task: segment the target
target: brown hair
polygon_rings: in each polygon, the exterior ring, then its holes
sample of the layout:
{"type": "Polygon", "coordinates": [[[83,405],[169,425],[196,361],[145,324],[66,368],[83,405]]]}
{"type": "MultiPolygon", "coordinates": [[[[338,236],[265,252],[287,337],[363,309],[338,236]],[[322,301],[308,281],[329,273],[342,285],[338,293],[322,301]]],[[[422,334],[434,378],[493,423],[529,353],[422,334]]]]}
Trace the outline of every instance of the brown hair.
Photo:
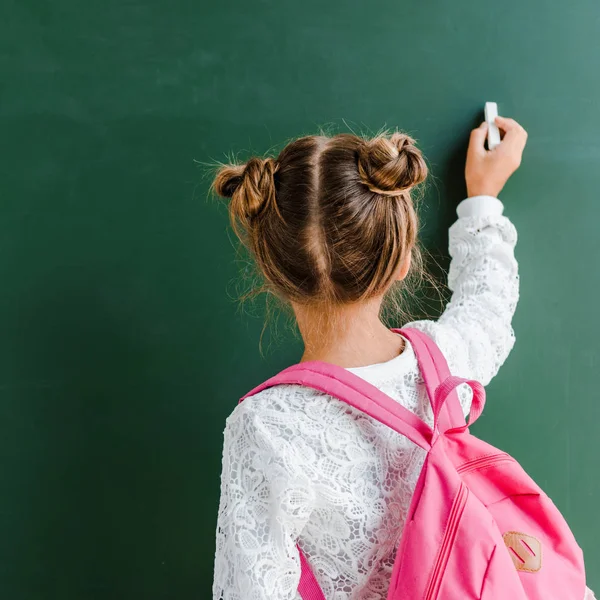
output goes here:
{"type": "Polygon", "coordinates": [[[413,139],[401,132],[367,139],[348,134],[303,137],[288,144],[277,158],[251,158],[246,164],[221,166],[216,176],[213,187],[219,195],[230,199],[229,210],[232,224],[239,238],[251,251],[271,291],[281,298],[301,303],[322,303],[331,305],[360,301],[387,291],[403,261],[413,252],[413,264],[420,258],[416,244],[418,221],[410,191],[427,177],[427,166],[413,139]]]}

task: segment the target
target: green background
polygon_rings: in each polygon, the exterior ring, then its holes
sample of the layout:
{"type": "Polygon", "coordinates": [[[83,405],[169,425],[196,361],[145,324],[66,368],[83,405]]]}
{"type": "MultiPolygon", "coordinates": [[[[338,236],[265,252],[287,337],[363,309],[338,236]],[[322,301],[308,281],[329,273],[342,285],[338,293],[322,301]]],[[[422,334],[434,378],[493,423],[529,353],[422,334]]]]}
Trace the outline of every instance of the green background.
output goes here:
{"type": "Polygon", "coordinates": [[[425,243],[433,253],[443,253],[454,208],[463,195],[463,157],[468,134],[486,100],[498,100],[501,112],[518,118],[531,133],[523,165],[501,195],[518,229],[522,295],[515,321],[518,344],[489,391],[489,404],[477,433],[516,455],[566,514],[587,555],[590,585],[600,588],[600,486],[598,475],[600,406],[597,390],[600,274],[597,264],[600,251],[598,190],[600,186],[600,4],[595,0],[555,3],[540,0],[466,1],[373,0],[366,2],[300,0],[207,2],[142,0],[74,1],[2,0],[0,12],[0,595],[8,600],[185,599],[210,598],[223,424],[242,392],[299,357],[300,345],[285,328],[259,352],[262,315],[241,313],[234,299],[239,269],[223,206],[206,198],[210,180],[201,164],[224,159],[227,152],[265,152],[294,137],[327,126],[375,131],[384,125],[406,129],[419,139],[434,173],[423,210],[425,243]]]}

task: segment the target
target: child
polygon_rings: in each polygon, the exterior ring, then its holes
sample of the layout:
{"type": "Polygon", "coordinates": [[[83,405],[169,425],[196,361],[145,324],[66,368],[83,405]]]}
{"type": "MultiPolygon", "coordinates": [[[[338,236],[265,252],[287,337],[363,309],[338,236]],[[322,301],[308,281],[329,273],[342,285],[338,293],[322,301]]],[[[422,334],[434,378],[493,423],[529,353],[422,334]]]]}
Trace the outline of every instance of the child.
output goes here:
{"type": "MultiPolygon", "coordinates": [[[[289,144],[276,159],[251,158],[245,165],[222,166],[214,183],[217,194],[230,199],[231,224],[255,257],[270,292],[292,305],[304,343],[303,361],[318,360],[342,366],[371,383],[431,424],[432,417],[412,347],[404,337],[386,328],[379,318],[382,300],[391,287],[419,265],[417,242],[418,223],[410,192],[427,177],[426,163],[411,137],[396,133],[367,140],[351,135],[303,137],[289,144]]],[[[338,400],[301,386],[277,386],[260,392],[240,404],[226,420],[213,594],[215,600],[295,600],[301,570],[298,546],[310,563],[327,600],[385,600],[396,551],[425,452],[397,433],[338,400]]],[[[511,174],[519,167],[528,134],[514,119],[496,119],[505,136],[494,152],[485,150],[486,123],[472,132],[466,163],[467,199],[458,206],[458,221],[451,227],[449,284],[453,297],[439,320],[411,323],[432,337],[444,353],[454,374],[488,383],[502,365],[515,342],[511,322],[518,298],[518,276],[514,250],[517,234],[497,197],[511,174]]],[[[466,415],[470,409],[471,395],[462,389],[459,396],[466,415]]]]}

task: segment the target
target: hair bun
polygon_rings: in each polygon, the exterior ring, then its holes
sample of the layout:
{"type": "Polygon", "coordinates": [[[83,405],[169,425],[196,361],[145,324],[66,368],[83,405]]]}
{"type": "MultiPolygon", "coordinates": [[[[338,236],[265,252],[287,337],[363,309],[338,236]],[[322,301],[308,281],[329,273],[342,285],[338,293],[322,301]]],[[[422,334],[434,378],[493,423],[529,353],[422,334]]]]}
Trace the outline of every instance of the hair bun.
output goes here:
{"type": "Polygon", "coordinates": [[[393,196],[401,195],[425,180],[427,176],[427,166],[421,153],[410,136],[398,132],[389,137],[379,136],[365,142],[359,150],[358,163],[358,171],[363,182],[372,192],[384,195],[393,196]]]}
{"type": "Polygon", "coordinates": [[[232,198],[229,207],[232,219],[240,221],[245,227],[249,226],[251,220],[268,207],[272,207],[278,212],[275,195],[275,183],[274,176],[278,168],[277,163],[271,158],[259,158],[253,157],[246,164],[238,165],[226,165],[220,168],[216,176],[213,186],[217,194],[226,198],[232,198]]]}
{"type": "Polygon", "coordinates": [[[213,185],[215,192],[220,196],[224,198],[232,198],[237,189],[239,188],[243,180],[245,165],[225,165],[219,169],[215,178],[213,185]]]}

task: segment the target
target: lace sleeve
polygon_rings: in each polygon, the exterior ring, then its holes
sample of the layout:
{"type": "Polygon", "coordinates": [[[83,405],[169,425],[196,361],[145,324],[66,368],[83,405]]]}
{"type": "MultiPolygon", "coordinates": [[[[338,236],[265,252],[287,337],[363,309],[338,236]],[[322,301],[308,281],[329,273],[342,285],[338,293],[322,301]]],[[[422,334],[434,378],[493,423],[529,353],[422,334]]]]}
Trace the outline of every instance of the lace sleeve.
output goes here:
{"type": "Polygon", "coordinates": [[[253,410],[254,396],[240,404],[228,419],[225,431],[221,483],[221,495],[218,515],[213,593],[213,600],[291,600],[295,598],[300,575],[300,564],[295,541],[310,516],[312,505],[305,476],[293,466],[293,454],[279,451],[282,440],[277,437],[272,426],[267,427],[253,410]]]}
{"type": "MultiPolygon", "coordinates": [[[[513,251],[518,237],[512,223],[500,214],[484,214],[459,218],[450,229],[449,248],[452,259],[449,271],[448,283],[452,293],[451,300],[438,321],[420,321],[412,325],[431,335],[446,356],[453,374],[478,380],[486,386],[496,374],[514,345],[515,338],[511,323],[518,299],[519,289],[518,268],[513,251]]],[[[468,397],[461,393],[464,408],[468,411],[468,397]]]]}

